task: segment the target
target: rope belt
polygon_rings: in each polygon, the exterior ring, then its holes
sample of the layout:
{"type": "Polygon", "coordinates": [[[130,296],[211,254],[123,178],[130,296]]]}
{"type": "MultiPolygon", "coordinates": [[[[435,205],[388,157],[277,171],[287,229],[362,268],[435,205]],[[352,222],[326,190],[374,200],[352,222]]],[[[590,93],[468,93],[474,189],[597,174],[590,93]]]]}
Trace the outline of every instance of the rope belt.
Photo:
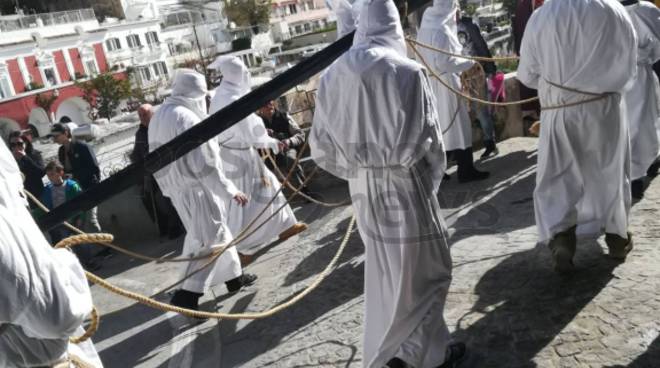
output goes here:
{"type": "Polygon", "coordinates": [[[544,80],[547,84],[558,89],[574,93],[593,97],[580,100],[574,102],[551,106],[541,106],[541,110],[550,110],[554,109],[570,107],[592,102],[598,101],[609,97],[614,95],[615,93],[611,92],[601,93],[595,93],[583,91],[556,83],[550,81],[544,78],[544,80]]]}
{"type": "MultiPolygon", "coordinates": [[[[525,104],[530,102],[539,101],[538,97],[518,101],[502,102],[493,102],[474,97],[467,94],[454,88],[442,79],[438,74],[428,63],[421,53],[417,48],[418,42],[411,39],[407,39],[408,43],[415,54],[431,75],[435,79],[441,84],[455,94],[460,97],[470,101],[490,106],[509,106],[525,104]]],[[[571,107],[596,101],[607,98],[613,95],[611,92],[599,94],[581,91],[554,83],[546,81],[549,85],[568,91],[593,97],[569,103],[546,106],[542,106],[540,110],[550,110],[571,107]]],[[[430,46],[426,45],[430,49],[435,51],[447,53],[445,50],[435,49],[430,46]]],[[[461,56],[453,54],[450,56],[461,56]]]]}

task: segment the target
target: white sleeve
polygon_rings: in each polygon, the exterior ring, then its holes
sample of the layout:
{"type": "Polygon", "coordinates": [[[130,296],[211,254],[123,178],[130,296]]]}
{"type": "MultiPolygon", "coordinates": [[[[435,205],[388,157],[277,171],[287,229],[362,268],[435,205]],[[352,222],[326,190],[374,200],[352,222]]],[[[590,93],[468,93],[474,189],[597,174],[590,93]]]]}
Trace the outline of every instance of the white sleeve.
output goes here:
{"type": "Polygon", "coordinates": [[[246,140],[252,147],[260,149],[270,149],[279,154],[278,140],[269,136],[262,119],[252,113],[245,119],[247,122],[247,129],[242,130],[246,140]]]}
{"type": "Polygon", "coordinates": [[[521,44],[520,59],[517,71],[517,79],[529,88],[538,89],[540,77],[540,65],[537,58],[538,58],[536,47],[537,40],[536,39],[537,34],[533,23],[536,18],[535,15],[539,15],[536,11],[530,19],[525,29],[526,29],[521,44]]]}
{"type": "Polygon", "coordinates": [[[9,210],[2,208],[3,213],[0,217],[0,306],[0,321],[20,326],[27,336],[39,339],[65,339],[71,336],[91,312],[92,302],[90,291],[83,270],[74,254],[64,249],[55,250],[48,244],[26,209],[22,208],[9,210]]]}
{"type": "Polygon", "coordinates": [[[441,127],[436,107],[434,103],[433,92],[430,87],[428,79],[424,73],[420,73],[423,102],[424,119],[429,134],[430,146],[424,156],[431,169],[432,173],[431,177],[434,190],[438,190],[446,169],[446,159],[441,127]]]}
{"type": "MultiPolygon", "coordinates": [[[[438,52],[433,51],[435,55],[434,59],[435,63],[434,67],[436,71],[455,74],[460,73],[469,69],[475,64],[475,61],[469,59],[451,56],[438,52]]],[[[440,34],[435,36],[441,39],[432,44],[440,44],[442,49],[449,49],[447,42],[446,37],[440,34]]]]}
{"type": "Polygon", "coordinates": [[[315,111],[313,119],[312,128],[309,134],[310,155],[317,165],[324,170],[337,177],[347,180],[352,176],[349,169],[346,161],[343,157],[327,128],[331,121],[327,111],[330,103],[326,95],[324,79],[322,78],[319,86],[315,103],[315,111]]]}
{"type": "MultiPolygon", "coordinates": [[[[224,175],[219,154],[219,144],[215,139],[211,139],[185,155],[180,159],[184,161],[185,168],[190,176],[193,177],[212,192],[220,196],[225,200],[233,198],[239,191],[233,183],[224,175]]],[[[181,122],[179,126],[181,130],[178,135],[195,125],[199,120],[194,113],[190,112],[180,116],[181,122]]]]}

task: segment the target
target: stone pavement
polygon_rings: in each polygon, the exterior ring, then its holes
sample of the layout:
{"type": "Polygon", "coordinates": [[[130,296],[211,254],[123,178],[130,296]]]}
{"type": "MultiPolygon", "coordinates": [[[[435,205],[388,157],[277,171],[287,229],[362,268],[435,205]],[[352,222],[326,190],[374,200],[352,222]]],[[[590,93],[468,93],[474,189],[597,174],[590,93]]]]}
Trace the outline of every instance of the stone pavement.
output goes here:
{"type": "MultiPolygon", "coordinates": [[[[633,206],[630,228],[635,235],[635,248],[623,265],[604,257],[604,240],[589,240],[579,243],[576,261],[577,271],[569,276],[559,276],[551,270],[548,249],[536,244],[532,195],[535,173],[536,139],[516,137],[500,144],[500,155],[479,165],[494,174],[489,180],[477,184],[458,185],[455,178],[442,184],[440,198],[450,230],[454,273],[445,313],[446,319],[455,338],[467,342],[472,355],[461,367],[660,367],[660,179],[650,185],[645,199],[633,206]]],[[[207,321],[193,326],[183,317],[161,313],[116,297],[94,286],[95,302],[103,314],[100,329],[94,339],[106,367],[362,367],[361,343],[363,302],[363,247],[358,234],[354,232],[339,265],[318,288],[297,305],[271,318],[252,321],[207,321]]],[[[260,276],[257,283],[231,296],[224,295],[224,286],[218,286],[205,296],[203,309],[232,312],[259,311],[283,302],[310,283],[335,254],[351,215],[350,206],[329,209],[307,204],[294,207],[298,218],[311,224],[308,231],[281,244],[275,244],[247,269],[260,276]]],[[[120,286],[150,294],[177,279],[176,265],[144,263],[117,255],[107,261],[101,274],[120,286]]],[[[131,248],[151,255],[175,254],[182,244],[180,240],[160,243],[129,244],[131,248]]],[[[323,193],[329,201],[347,197],[346,188],[340,184],[323,193]]],[[[326,177],[317,180],[332,181],[326,177]]]]}

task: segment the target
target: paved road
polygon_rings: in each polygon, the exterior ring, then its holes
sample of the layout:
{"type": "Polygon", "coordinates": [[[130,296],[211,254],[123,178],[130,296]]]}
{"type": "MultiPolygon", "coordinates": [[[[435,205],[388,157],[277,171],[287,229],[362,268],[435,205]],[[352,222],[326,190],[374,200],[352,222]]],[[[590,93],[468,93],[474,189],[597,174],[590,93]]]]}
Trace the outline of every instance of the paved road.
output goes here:
{"type": "MultiPolygon", "coordinates": [[[[631,228],[635,236],[635,249],[624,264],[615,263],[604,257],[604,240],[587,240],[579,244],[576,261],[577,271],[569,276],[558,276],[550,267],[548,250],[536,244],[532,197],[536,162],[535,139],[519,138],[500,143],[500,155],[480,165],[493,173],[493,178],[478,184],[458,185],[454,179],[442,185],[440,198],[450,230],[454,275],[445,313],[454,337],[467,342],[472,353],[464,367],[660,367],[660,216],[660,179],[651,184],[645,199],[633,206],[631,228]]],[[[319,288],[296,306],[271,318],[253,321],[209,321],[193,326],[184,318],[159,312],[122,300],[94,287],[95,300],[103,314],[101,327],[94,339],[106,367],[360,367],[363,300],[363,246],[356,231],[338,266],[319,288]]],[[[284,301],[310,283],[334,255],[352,214],[349,207],[327,209],[308,204],[295,206],[296,215],[310,224],[308,232],[280,244],[275,244],[247,270],[260,276],[257,284],[231,296],[224,295],[224,286],[217,286],[204,297],[203,309],[236,312],[263,310],[284,301]]],[[[121,256],[116,256],[108,260],[101,274],[121,286],[145,293],[152,293],[177,278],[176,267],[171,264],[147,264],[121,256]]],[[[132,249],[153,255],[175,254],[182,244],[180,240],[129,244],[132,249]]],[[[323,193],[331,200],[346,198],[345,186],[337,185],[323,193]]]]}

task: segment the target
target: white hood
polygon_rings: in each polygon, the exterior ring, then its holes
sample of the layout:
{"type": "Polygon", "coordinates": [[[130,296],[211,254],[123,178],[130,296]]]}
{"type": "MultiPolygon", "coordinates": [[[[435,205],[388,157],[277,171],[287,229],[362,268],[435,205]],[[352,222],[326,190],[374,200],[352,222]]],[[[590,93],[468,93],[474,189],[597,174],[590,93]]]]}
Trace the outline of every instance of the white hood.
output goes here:
{"type": "Polygon", "coordinates": [[[405,57],[407,53],[404,35],[400,21],[398,11],[393,0],[365,0],[362,8],[355,36],[353,43],[353,47],[371,47],[378,46],[395,49],[401,56],[405,57]]]}
{"type": "Polygon", "coordinates": [[[456,14],[459,8],[456,0],[434,0],[433,5],[427,9],[424,13],[420,28],[427,29],[438,30],[443,32],[437,32],[442,34],[447,39],[442,43],[444,43],[448,51],[455,53],[461,53],[462,47],[458,39],[457,32],[456,14]]]}
{"type": "Polygon", "coordinates": [[[356,29],[357,21],[356,14],[354,14],[352,4],[347,0],[333,0],[332,8],[336,14],[337,20],[337,38],[340,38],[356,29]]]}
{"type": "MultiPolygon", "coordinates": [[[[17,163],[4,141],[0,139],[0,191],[4,190],[5,193],[11,193],[16,195],[14,196],[0,196],[0,206],[8,206],[13,203],[7,203],[21,197],[19,195],[23,189],[23,180],[19,169],[17,163]]],[[[23,205],[27,205],[26,201],[22,199],[20,200],[23,205]]]]}
{"type": "Polygon", "coordinates": [[[229,56],[225,55],[217,58],[213,63],[209,65],[209,68],[218,70],[222,75],[222,82],[220,83],[233,87],[242,94],[249,92],[251,87],[251,80],[250,73],[248,69],[241,59],[235,56],[229,56]]]}
{"type": "Polygon", "coordinates": [[[170,104],[183,106],[194,112],[200,119],[204,119],[207,115],[206,110],[206,103],[205,99],[207,94],[207,89],[205,77],[201,74],[191,69],[177,69],[175,73],[174,81],[172,85],[172,92],[171,96],[167,98],[164,104],[170,104]]]}
{"type": "MultiPolygon", "coordinates": [[[[220,85],[216,89],[210,104],[210,113],[214,113],[218,111],[247,94],[251,88],[249,71],[241,59],[233,56],[220,56],[212,65],[224,75],[220,85]]],[[[261,119],[253,113],[233,126],[221,133],[218,137],[220,142],[227,147],[240,148],[252,147],[259,148],[269,148],[278,153],[278,141],[268,136],[266,129],[261,119]]]]}

